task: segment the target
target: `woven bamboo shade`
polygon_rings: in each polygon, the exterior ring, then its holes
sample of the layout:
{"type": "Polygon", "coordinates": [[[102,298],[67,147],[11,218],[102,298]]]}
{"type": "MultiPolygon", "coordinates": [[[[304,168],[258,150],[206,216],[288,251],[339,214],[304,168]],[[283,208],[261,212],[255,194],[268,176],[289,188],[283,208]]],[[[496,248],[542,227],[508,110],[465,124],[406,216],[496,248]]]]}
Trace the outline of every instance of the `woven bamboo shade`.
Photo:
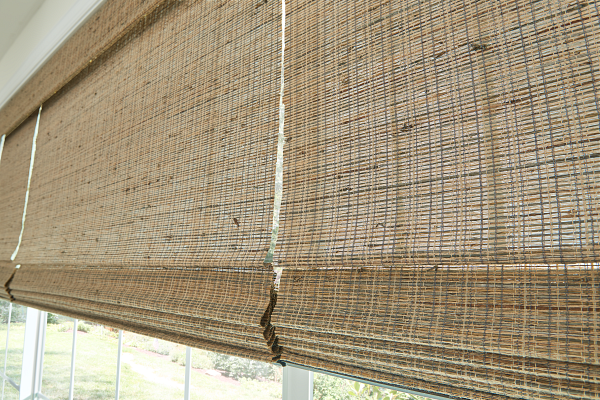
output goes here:
{"type": "Polygon", "coordinates": [[[32,115],[10,135],[6,137],[0,163],[0,261],[10,261],[11,257],[17,246],[22,226],[22,220],[31,156],[32,143],[34,135],[37,115],[32,115]]]}
{"type": "Polygon", "coordinates": [[[146,18],[45,103],[41,117],[24,234],[15,262],[21,265],[10,285],[10,293],[18,303],[111,324],[141,333],[171,335],[169,339],[231,354],[271,360],[271,354],[260,322],[270,303],[273,269],[262,264],[270,242],[274,187],[273,175],[278,122],[277,88],[279,84],[280,8],[276,3],[246,3],[193,2],[172,4],[146,18]]]}
{"type": "Polygon", "coordinates": [[[123,39],[44,105],[37,143],[36,167],[33,172],[27,216],[32,222],[27,224],[17,262],[25,264],[116,265],[175,267],[208,265],[227,268],[261,265],[269,245],[273,197],[273,179],[278,112],[277,108],[279,28],[278,9],[275,5],[240,8],[236,5],[194,3],[166,8],[123,39]]]}
{"type": "Polygon", "coordinates": [[[571,263],[597,262],[600,251],[599,187],[600,159],[600,136],[596,85],[600,21],[595,5],[564,1],[538,2],[479,2],[466,5],[461,1],[439,2],[319,2],[297,1],[290,3],[286,76],[287,100],[285,168],[279,266],[363,266],[367,265],[571,263]]]}
{"type": "MultiPolygon", "coordinates": [[[[263,360],[281,360],[458,399],[594,399],[600,397],[599,299],[600,203],[600,125],[598,95],[600,16],[596,2],[558,0],[501,2],[427,1],[287,1],[285,49],[285,134],[283,190],[280,198],[275,179],[280,108],[281,6],[280,2],[260,1],[125,1],[125,12],[112,0],[84,27],[102,37],[91,44],[79,32],[35,79],[44,89],[37,94],[29,85],[1,112],[0,130],[8,132],[43,102],[26,222],[15,273],[10,264],[0,264],[0,276],[15,302],[215,351],[263,360]],[[272,265],[283,269],[277,288],[273,283],[273,266],[264,263],[274,226],[280,230],[272,265]],[[280,212],[273,204],[282,199],[280,224],[271,222],[280,212]],[[61,78],[47,83],[54,70],[61,78]]],[[[9,148],[33,128],[29,119],[6,138],[9,148]]],[[[2,223],[0,234],[16,243],[17,226],[2,223]]],[[[3,203],[20,203],[23,195],[14,188],[3,203]]],[[[10,167],[15,180],[0,176],[15,185],[22,174],[10,167]]],[[[25,165],[25,155],[8,151],[25,165]]]]}
{"type": "Polygon", "coordinates": [[[599,24],[597,4],[584,2],[342,1],[335,2],[291,1],[288,5],[286,69],[286,150],[280,243],[274,256],[283,272],[272,321],[283,349],[282,360],[459,398],[591,399],[600,396],[598,292],[600,139],[597,92],[599,24]]]}
{"type": "Polygon", "coordinates": [[[272,272],[267,268],[247,269],[235,271],[212,268],[90,267],[24,265],[18,270],[10,284],[10,294],[21,304],[51,311],[60,314],[97,322],[155,337],[160,337],[180,343],[223,353],[266,361],[270,361],[273,356],[267,347],[260,321],[269,305],[269,294],[273,278],[272,272]]]}
{"type": "Polygon", "coordinates": [[[339,269],[327,271],[298,269],[284,269],[277,303],[272,319],[283,349],[282,359],[302,364],[430,392],[469,398],[496,398],[500,396],[519,398],[594,399],[600,392],[598,384],[600,348],[596,314],[600,306],[597,294],[600,277],[597,270],[588,266],[502,266],[471,266],[473,267],[339,269]]]}

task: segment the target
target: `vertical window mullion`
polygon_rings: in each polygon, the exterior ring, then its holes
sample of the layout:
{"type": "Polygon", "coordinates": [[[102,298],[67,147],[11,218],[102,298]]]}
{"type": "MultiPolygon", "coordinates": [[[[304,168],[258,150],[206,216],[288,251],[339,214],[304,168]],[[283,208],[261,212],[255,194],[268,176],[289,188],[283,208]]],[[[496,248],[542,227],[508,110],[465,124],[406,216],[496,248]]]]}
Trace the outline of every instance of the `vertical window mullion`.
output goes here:
{"type": "Polygon", "coordinates": [[[191,357],[191,349],[188,345],[186,348],[185,371],[185,379],[184,396],[184,400],[190,400],[191,375],[192,362],[191,357]]]}
{"type": "Polygon", "coordinates": [[[115,400],[119,400],[120,381],[121,369],[121,365],[122,345],[123,331],[119,329],[118,346],[117,368],[116,381],[116,385],[115,400]]]}
{"type": "Polygon", "coordinates": [[[39,336],[40,334],[38,352],[38,357],[39,361],[37,365],[36,379],[35,384],[35,394],[41,393],[42,388],[43,366],[44,357],[45,349],[45,345],[47,322],[47,312],[42,311],[40,315],[39,336]]]}
{"type": "Polygon", "coordinates": [[[313,400],[313,372],[311,371],[293,367],[288,365],[283,368],[283,400],[313,400]]]}
{"type": "Polygon", "coordinates": [[[77,331],[78,319],[74,319],[73,335],[72,344],[71,366],[70,377],[69,400],[73,400],[74,386],[75,361],[76,347],[77,335],[77,331]]]}
{"type": "MultiPolygon", "coordinates": [[[[8,348],[9,344],[10,326],[11,319],[12,313],[12,303],[9,303],[9,308],[7,326],[7,332],[6,343],[5,354],[3,372],[3,377],[2,382],[3,380],[2,389],[2,400],[4,400],[4,396],[6,380],[4,377],[6,377],[7,362],[8,348]]],[[[4,134],[2,137],[2,145],[4,141],[4,134]]],[[[0,149],[0,156],[1,154],[1,147],[0,149]]]]}
{"type": "Polygon", "coordinates": [[[39,353],[43,350],[46,319],[46,313],[30,307],[27,310],[23,351],[23,359],[21,371],[21,380],[19,392],[19,398],[23,400],[34,397],[40,387],[37,379],[41,380],[42,362],[42,354],[39,353]]]}

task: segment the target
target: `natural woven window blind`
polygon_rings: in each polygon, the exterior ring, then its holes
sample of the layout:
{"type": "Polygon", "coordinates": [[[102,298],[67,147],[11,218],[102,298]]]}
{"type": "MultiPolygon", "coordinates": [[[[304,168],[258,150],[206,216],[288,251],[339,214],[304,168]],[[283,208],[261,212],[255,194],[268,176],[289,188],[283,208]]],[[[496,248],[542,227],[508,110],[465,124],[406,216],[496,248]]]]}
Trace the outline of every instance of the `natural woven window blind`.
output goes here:
{"type": "Polygon", "coordinates": [[[291,6],[288,31],[286,132],[290,139],[286,154],[280,247],[275,257],[284,268],[272,322],[277,329],[283,360],[456,397],[478,398],[598,398],[598,296],[598,191],[600,138],[596,84],[598,60],[598,13],[596,4],[558,1],[538,2],[399,2],[299,2],[291,6]]]}
{"type": "MultiPolygon", "coordinates": [[[[22,227],[23,208],[27,189],[28,174],[31,158],[31,149],[35,130],[36,116],[32,115],[5,139],[0,156],[0,200],[1,208],[0,231],[0,279],[3,284],[10,280],[15,270],[15,266],[11,261],[11,257],[18,244],[19,237],[22,227]]],[[[7,300],[11,298],[5,290],[0,290],[0,298],[7,300]]]]}
{"type": "Polygon", "coordinates": [[[0,238],[0,273],[9,294],[15,302],[212,350],[263,360],[280,360],[454,398],[594,399],[600,396],[599,297],[600,122],[597,93],[600,16],[595,2],[557,0],[500,2],[336,1],[288,0],[285,5],[285,50],[282,54],[282,3],[271,1],[109,2],[79,32],[104,32],[102,40],[86,44],[86,34],[76,34],[37,75],[38,91],[28,84],[0,113],[7,139],[0,164],[2,199],[0,238]],[[280,122],[281,55],[285,60],[283,181],[279,230],[272,263],[265,264],[277,202],[276,164],[280,122]],[[14,265],[8,262],[18,240],[35,118],[26,119],[43,102],[23,238],[14,265]]]}
{"type": "Polygon", "coordinates": [[[10,135],[6,137],[0,160],[0,202],[2,206],[2,222],[0,226],[0,261],[9,261],[17,245],[22,226],[22,218],[27,186],[29,166],[30,167],[32,143],[35,130],[36,115],[32,115],[10,135]]]}
{"type": "Polygon", "coordinates": [[[209,1],[163,7],[145,18],[43,105],[24,234],[15,262],[21,265],[10,285],[10,293],[19,303],[163,337],[225,353],[272,360],[260,321],[269,305],[273,271],[262,263],[269,246],[273,199],[274,169],[278,108],[279,7],[275,4],[254,5],[224,4],[219,8],[209,1]]]}
{"type": "Polygon", "coordinates": [[[118,40],[135,28],[144,20],[150,16],[179,2],[178,0],[126,0],[122,1],[107,1],[104,6],[87,21],[56,53],[9,101],[0,111],[0,134],[9,133],[39,107],[39,105],[47,100],[103,53],[110,50],[118,40]]]}

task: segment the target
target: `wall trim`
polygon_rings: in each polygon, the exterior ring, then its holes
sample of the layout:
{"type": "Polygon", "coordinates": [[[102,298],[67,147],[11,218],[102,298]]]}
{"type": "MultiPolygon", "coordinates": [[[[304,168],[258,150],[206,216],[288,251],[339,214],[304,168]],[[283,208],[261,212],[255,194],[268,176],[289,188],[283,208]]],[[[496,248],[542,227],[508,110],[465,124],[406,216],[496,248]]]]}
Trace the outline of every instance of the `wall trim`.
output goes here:
{"type": "Polygon", "coordinates": [[[0,109],[5,106],[8,102],[21,88],[52,56],[66,41],[106,0],[78,0],[67,12],[52,29],[47,36],[42,39],[11,78],[0,90],[0,109]]]}

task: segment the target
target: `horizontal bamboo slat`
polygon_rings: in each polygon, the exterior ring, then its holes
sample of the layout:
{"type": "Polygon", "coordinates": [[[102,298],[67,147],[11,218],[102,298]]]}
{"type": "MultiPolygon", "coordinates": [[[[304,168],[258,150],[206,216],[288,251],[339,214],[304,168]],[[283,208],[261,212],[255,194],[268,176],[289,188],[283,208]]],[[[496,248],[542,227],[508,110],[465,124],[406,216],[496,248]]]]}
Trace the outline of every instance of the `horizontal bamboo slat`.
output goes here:
{"type": "Polygon", "coordinates": [[[277,303],[272,318],[283,352],[282,359],[317,367],[326,362],[344,365],[363,378],[401,385],[405,378],[424,380],[431,391],[440,385],[438,392],[453,395],[444,385],[516,398],[529,398],[592,399],[600,395],[599,299],[598,294],[600,275],[598,266],[523,266],[432,267],[317,269],[285,268],[281,277],[277,303]]]}
{"type": "Polygon", "coordinates": [[[227,354],[271,360],[273,356],[266,345],[261,324],[262,316],[269,305],[273,274],[270,268],[246,269],[221,269],[197,268],[191,269],[78,267],[42,265],[22,265],[16,272],[9,285],[10,293],[16,303],[87,320],[94,321],[155,337],[159,334],[169,340],[227,354]]]}

